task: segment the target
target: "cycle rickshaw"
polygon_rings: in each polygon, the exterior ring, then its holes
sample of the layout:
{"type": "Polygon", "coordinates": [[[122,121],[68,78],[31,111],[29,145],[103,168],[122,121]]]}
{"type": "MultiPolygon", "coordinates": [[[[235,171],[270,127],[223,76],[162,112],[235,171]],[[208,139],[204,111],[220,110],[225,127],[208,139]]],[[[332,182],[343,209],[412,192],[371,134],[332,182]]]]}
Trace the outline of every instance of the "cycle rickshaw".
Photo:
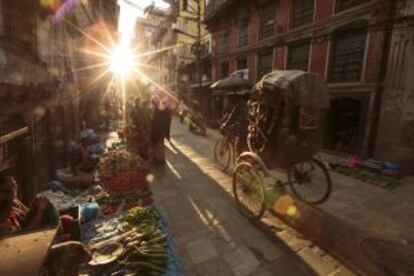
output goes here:
{"type": "Polygon", "coordinates": [[[233,192],[242,212],[249,217],[260,218],[264,213],[266,206],[266,191],[268,186],[278,187],[289,185],[294,195],[300,200],[309,204],[320,204],[327,200],[331,192],[331,179],[325,164],[314,157],[320,149],[323,132],[323,123],[325,111],[329,108],[329,96],[326,84],[315,74],[293,70],[291,71],[275,71],[265,75],[255,88],[255,92],[249,101],[249,121],[247,142],[249,151],[242,153],[237,159],[236,166],[233,172],[233,192]],[[270,170],[283,172],[287,177],[287,183],[271,175],[270,170]]]}

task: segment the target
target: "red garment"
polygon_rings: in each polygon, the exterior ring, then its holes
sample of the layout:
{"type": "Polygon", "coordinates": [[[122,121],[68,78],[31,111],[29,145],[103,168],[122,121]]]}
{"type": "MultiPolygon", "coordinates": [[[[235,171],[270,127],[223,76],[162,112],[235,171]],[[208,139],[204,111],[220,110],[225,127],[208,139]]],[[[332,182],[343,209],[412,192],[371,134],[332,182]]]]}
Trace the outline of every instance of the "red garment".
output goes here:
{"type": "Polygon", "coordinates": [[[9,214],[7,214],[4,220],[0,222],[0,224],[4,223],[7,220],[9,220],[12,226],[16,227],[20,227],[20,224],[17,218],[17,217],[16,213],[12,210],[10,210],[9,214]]]}

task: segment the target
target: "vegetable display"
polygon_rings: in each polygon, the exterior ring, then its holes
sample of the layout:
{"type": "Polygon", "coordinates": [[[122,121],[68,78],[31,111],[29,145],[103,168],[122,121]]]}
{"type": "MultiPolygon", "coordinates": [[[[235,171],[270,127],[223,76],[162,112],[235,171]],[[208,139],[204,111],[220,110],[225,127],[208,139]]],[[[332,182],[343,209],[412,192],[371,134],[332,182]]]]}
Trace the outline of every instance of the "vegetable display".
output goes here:
{"type": "Polygon", "coordinates": [[[166,268],[166,263],[168,258],[167,247],[167,235],[160,230],[158,226],[159,215],[154,212],[152,208],[146,207],[139,207],[129,210],[124,220],[126,227],[123,229],[133,229],[132,233],[124,241],[124,245],[125,251],[120,262],[135,275],[162,275],[166,268]]]}
{"type": "Polygon", "coordinates": [[[120,172],[107,181],[105,186],[106,190],[109,195],[116,195],[124,193],[130,193],[140,191],[144,189],[147,185],[147,181],[146,179],[147,173],[143,171],[123,171],[125,172],[120,172]]]}
{"type": "Polygon", "coordinates": [[[118,150],[114,151],[110,151],[101,158],[99,165],[99,176],[101,181],[105,184],[109,180],[115,176],[120,172],[136,171],[140,171],[147,172],[149,169],[148,164],[143,160],[137,156],[125,150],[118,150]]]}

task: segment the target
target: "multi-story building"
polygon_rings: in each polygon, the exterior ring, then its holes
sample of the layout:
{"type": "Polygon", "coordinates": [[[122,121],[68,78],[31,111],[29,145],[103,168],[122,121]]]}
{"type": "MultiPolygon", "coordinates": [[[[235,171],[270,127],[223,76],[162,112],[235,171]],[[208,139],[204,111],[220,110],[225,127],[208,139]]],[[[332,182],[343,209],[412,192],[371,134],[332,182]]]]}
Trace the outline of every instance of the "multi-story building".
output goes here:
{"type": "Polygon", "coordinates": [[[25,0],[17,1],[1,1],[0,10],[0,52],[1,60],[0,69],[1,73],[0,82],[0,171],[7,170],[17,178],[21,187],[21,197],[25,200],[29,200],[32,195],[47,185],[47,181],[57,166],[64,165],[67,146],[70,138],[74,136],[78,126],[77,117],[78,95],[73,87],[71,65],[65,57],[70,46],[66,45],[63,49],[65,35],[63,29],[56,29],[50,24],[45,23],[40,17],[42,11],[36,2],[25,0]]]}
{"type": "Polygon", "coordinates": [[[209,103],[211,94],[208,88],[212,81],[211,46],[211,36],[205,26],[204,21],[206,2],[205,0],[181,0],[177,1],[170,1],[171,5],[176,5],[178,12],[176,23],[177,41],[177,69],[178,73],[177,80],[177,87],[182,97],[197,103],[203,113],[207,115],[209,112],[209,103]]]}
{"type": "Polygon", "coordinates": [[[379,112],[379,126],[377,134],[375,154],[382,158],[390,160],[397,160],[402,163],[407,170],[414,172],[414,79],[411,77],[414,76],[414,0],[408,0],[406,1],[399,1],[395,9],[394,24],[390,30],[388,63],[385,69],[386,73],[386,77],[384,81],[384,87],[381,100],[378,104],[379,112]]]}
{"type": "Polygon", "coordinates": [[[173,25],[176,19],[176,10],[175,6],[170,6],[166,11],[156,7],[148,16],[152,20],[158,20],[158,25],[156,30],[151,37],[151,44],[152,46],[149,51],[154,53],[149,57],[149,62],[152,71],[151,78],[164,88],[170,90],[175,90],[176,86],[177,71],[175,70],[176,66],[176,52],[177,36],[173,29],[173,25]]]}
{"type": "Polygon", "coordinates": [[[211,58],[211,37],[204,24],[205,4],[205,0],[164,0],[171,5],[166,13],[156,12],[151,12],[164,20],[160,21],[160,25],[152,40],[154,47],[160,51],[152,57],[152,63],[155,63],[158,73],[158,82],[171,91],[176,91],[181,99],[187,101],[197,102],[204,112],[208,112],[210,92],[208,87],[211,83],[212,73],[211,58]]]}
{"type": "MultiPolygon", "coordinates": [[[[381,148],[376,147],[377,129],[383,84],[385,79],[388,56],[391,19],[394,15],[396,1],[314,0],[271,0],[249,1],[217,0],[208,2],[206,13],[206,23],[213,36],[213,53],[214,79],[218,80],[227,76],[235,70],[248,68],[250,81],[256,82],[265,74],[273,70],[298,69],[316,73],[325,79],[328,84],[331,97],[331,107],[327,115],[326,132],[324,139],[324,146],[327,151],[336,153],[357,154],[363,156],[380,155],[381,148]]],[[[382,109],[386,108],[387,102],[382,102],[382,109]]]]}

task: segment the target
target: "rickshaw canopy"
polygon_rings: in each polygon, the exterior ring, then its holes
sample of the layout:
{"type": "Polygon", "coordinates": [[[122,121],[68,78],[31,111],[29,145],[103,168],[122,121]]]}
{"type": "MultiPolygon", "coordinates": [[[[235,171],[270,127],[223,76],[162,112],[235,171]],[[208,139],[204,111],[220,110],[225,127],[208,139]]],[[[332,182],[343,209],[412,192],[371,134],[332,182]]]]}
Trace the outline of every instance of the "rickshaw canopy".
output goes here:
{"type": "Polygon", "coordinates": [[[257,85],[256,88],[263,93],[281,93],[281,97],[294,104],[302,107],[328,109],[329,107],[329,92],[326,83],[317,75],[312,73],[296,70],[287,70],[285,71],[274,71],[265,75],[257,85]]]}

